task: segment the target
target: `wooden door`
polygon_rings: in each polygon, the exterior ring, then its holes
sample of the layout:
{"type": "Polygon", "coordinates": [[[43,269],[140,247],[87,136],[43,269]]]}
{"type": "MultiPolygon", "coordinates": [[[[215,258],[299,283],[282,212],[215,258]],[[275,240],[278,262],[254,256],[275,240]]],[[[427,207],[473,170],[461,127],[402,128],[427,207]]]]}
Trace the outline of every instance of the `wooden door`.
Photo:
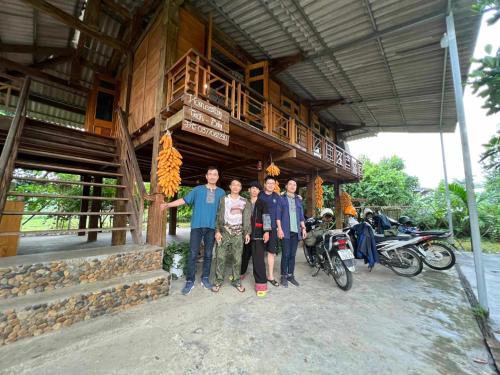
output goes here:
{"type": "Polygon", "coordinates": [[[263,96],[267,98],[268,96],[268,61],[262,61],[257,63],[247,65],[245,69],[245,82],[247,86],[248,86],[263,96]]]}
{"type": "Polygon", "coordinates": [[[106,136],[114,136],[115,132],[115,111],[118,101],[118,89],[119,85],[114,79],[98,75],[96,74],[93,87],[89,94],[86,117],[86,130],[89,132],[106,136]]]}

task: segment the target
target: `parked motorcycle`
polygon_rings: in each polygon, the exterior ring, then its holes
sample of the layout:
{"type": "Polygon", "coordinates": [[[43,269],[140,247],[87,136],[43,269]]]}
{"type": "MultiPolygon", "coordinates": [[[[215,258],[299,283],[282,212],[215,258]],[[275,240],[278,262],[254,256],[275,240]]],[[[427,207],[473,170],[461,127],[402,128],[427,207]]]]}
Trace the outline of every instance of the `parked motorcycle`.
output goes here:
{"type": "Polygon", "coordinates": [[[451,232],[431,231],[421,231],[410,234],[414,237],[420,238],[420,242],[416,243],[423,262],[429,267],[435,270],[446,270],[452,268],[456,262],[456,258],[453,246],[445,240],[451,236],[451,232]]]}
{"type": "Polygon", "coordinates": [[[417,244],[419,252],[422,257],[422,261],[431,268],[437,270],[447,270],[454,266],[456,259],[453,246],[446,240],[451,236],[451,232],[445,231],[421,231],[411,225],[413,225],[410,218],[406,216],[401,216],[397,222],[391,219],[390,220],[393,227],[397,227],[400,236],[407,236],[418,237],[422,240],[417,244]]]}
{"type": "Polygon", "coordinates": [[[380,264],[387,267],[400,276],[409,277],[416,276],[422,272],[423,266],[422,257],[416,244],[420,241],[416,238],[402,238],[397,236],[393,237],[384,237],[386,236],[376,234],[375,238],[380,264]]]}
{"type": "MultiPolygon", "coordinates": [[[[331,276],[340,289],[347,291],[352,288],[353,280],[352,274],[355,270],[354,252],[349,236],[340,230],[330,229],[326,229],[322,236],[317,237],[315,245],[308,245],[304,242],[304,253],[308,264],[317,269],[313,275],[315,278],[322,269],[328,276],[331,276]]],[[[311,232],[316,226],[321,224],[321,220],[313,219],[306,220],[306,231],[311,232]]]]}

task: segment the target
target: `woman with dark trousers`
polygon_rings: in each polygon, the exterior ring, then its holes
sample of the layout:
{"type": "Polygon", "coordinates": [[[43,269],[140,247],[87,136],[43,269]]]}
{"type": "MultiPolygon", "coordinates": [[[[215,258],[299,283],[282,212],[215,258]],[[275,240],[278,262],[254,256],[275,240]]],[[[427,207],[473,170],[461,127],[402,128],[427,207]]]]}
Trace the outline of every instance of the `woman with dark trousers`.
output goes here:
{"type": "Polygon", "coordinates": [[[282,207],[279,227],[281,224],[281,238],[283,241],[283,251],[281,261],[281,285],[288,288],[288,282],[298,287],[300,285],[295,278],[294,274],[296,253],[299,241],[306,237],[306,233],[304,213],[302,205],[302,198],[296,194],[297,186],[297,182],[293,179],[288,179],[286,186],[286,193],[281,197],[282,201],[282,207]]]}
{"type": "Polygon", "coordinates": [[[267,293],[267,281],[265,259],[265,248],[264,244],[269,240],[269,231],[271,231],[271,220],[266,203],[262,200],[258,198],[259,192],[263,189],[259,182],[255,181],[250,184],[249,190],[250,196],[250,202],[252,206],[251,225],[251,242],[244,246],[241,268],[241,278],[243,279],[248,267],[250,257],[252,257],[253,263],[253,273],[255,281],[255,289],[258,297],[265,297],[267,293]]]}

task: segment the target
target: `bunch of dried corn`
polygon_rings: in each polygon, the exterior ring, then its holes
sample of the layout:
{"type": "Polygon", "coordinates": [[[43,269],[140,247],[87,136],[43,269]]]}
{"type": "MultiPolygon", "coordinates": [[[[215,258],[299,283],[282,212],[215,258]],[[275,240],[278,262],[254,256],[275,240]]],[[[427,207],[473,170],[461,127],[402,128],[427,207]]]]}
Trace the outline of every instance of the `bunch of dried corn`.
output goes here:
{"type": "Polygon", "coordinates": [[[347,193],[346,192],[342,192],[340,195],[340,200],[341,208],[344,209],[347,207],[352,206],[351,196],[347,193]]]}
{"type": "Polygon", "coordinates": [[[322,185],[324,181],[323,180],[319,175],[315,178],[314,185],[315,183],[315,198],[316,206],[319,210],[323,208],[323,189],[322,185]]]}
{"type": "Polygon", "coordinates": [[[280,174],[280,170],[279,167],[274,164],[274,162],[270,162],[272,163],[266,168],[266,173],[271,176],[277,176],[280,174]]]}
{"type": "Polygon", "coordinates": [[[173,197],[179,190],[181,181],[180,172],[180,168],[182,164],[182,155],[173,147],[172,138],[168,131],[160,140],[160,144],[162,144],[162,148],[157,158],[158,162],[158,182],[161,192],[163,192],[167,198],[173,197]]]}
{"type": "MultiPolygon", "coordinates": [[[[279,175],[280,174],[280,170],[279,167],[274,164],[274,162],[270,162],[272,163],[266,168],[266,173],[271,176],[275,177],[279,175]]],[[[274,191],[275,192],[279,194],[281,191],[280,192],[279,182],[276,180],[274,191]]]]}

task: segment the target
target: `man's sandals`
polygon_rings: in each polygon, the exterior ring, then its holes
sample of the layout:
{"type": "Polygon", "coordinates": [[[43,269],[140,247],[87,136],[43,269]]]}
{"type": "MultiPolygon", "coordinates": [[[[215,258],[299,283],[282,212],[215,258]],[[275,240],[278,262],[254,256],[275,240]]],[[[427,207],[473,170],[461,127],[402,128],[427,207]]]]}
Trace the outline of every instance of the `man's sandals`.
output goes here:
{"type": "Polygon", "coordinates": [[[245,292],[246,289],[240,284],[238,284],[234,285],[234,286],[238,292],[242,293],[245,292]]]}
{"type": "Polygon", "coordinates": [[[211,291],[215,293],[218,293],[220,290],[221,286],[220,284],[216,284],[212,286],[211,291]]]}
{"type": "Polygon", "coordinates": [[[274,279],[271,280],[269,279],[266,280],[274,286],[277,287],[279,286],[279,282],[274,279]]]}
{"type": "MultiPolygon", "coordinates": [[[[238,285],[234,285],[235,289],[241,293],[245,292],[246,289],[240,284],[238,285]]],[[[213,291],[211,292],[218,293],[220,291],[221,285],[217,285],[217,284],[213,286],[211,290],[213,291]]]]}

